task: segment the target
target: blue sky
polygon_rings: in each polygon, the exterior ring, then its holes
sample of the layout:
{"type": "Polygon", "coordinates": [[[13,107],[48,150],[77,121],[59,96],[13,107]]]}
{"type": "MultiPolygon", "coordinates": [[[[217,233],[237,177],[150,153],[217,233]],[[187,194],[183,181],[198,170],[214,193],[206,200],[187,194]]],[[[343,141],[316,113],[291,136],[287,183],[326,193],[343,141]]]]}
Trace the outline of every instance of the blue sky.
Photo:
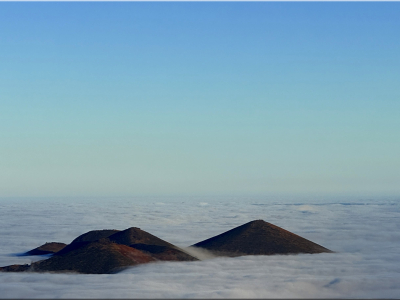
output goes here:
{"type": "Polygon", "coordinates": [[[2,2],[0,10],[0,196],[103,196],[229,194],[237,195],[277,193],[400,194],[400,168],[400,38],[399,3],[338,2],[334,3],[255,2],[151,3],[92,3],[88,2],[18,3],[2,2]]]}

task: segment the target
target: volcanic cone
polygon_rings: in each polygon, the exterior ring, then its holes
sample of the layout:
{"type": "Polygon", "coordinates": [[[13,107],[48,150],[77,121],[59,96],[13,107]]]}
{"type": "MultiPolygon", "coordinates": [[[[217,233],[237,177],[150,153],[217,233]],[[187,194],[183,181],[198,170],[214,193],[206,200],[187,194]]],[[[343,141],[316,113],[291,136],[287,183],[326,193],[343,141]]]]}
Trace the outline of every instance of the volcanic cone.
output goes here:
{"type": "Polygon", "coordinates": [[[114,243],[106,239],[101,239],[94,242],[82,242],[87,244],[63,254],[57,254],[48,259],[32,263],[31,268],[32,271],[41,272],[51,271],[56,272],[74,272],[90,274],[96,274],[113,273],[125,267],[132,266],[139,264],[155,261],[156,259],[141,251],[128,246],[114,243]]]}
{"type": "Polygon", "coordinates": [[[116,243],[123,244],[129,246],[133,244],[144,244],[149,245],[168,246],[173,247],[175,246],[139,228],[135,227],[132,227],[125,230],[117,232],[107,238],[116,243]]]}
{"type": "Polygon", "coordinates": [[[73,240],[73,241],[58,252],[55,253],[55,255],[62,255],[67,253],[73,250],[75,250],[89,244],[90,242],[94,242],[104,238],[107,238],[112,235],[120,231],[118,230],[113,229],[113,230],[106,229],[104,230],[93,230],[85,233],[79,236],[73,240]]]}
{"type": "Polygon", "coordinates": [[[51,242],[50,243],[46,243],[40,246],[25,253],[24,255],[41,255],[54,253],[59,251],[65,247],[67,245],[63,243],[51,242]]]}
{"type": "Polygon", "coordinates": [[[263,220],[255,220],[213,237],[195,244],[192,246],[206,249],[216,255],[225,256],[260,255],[286,254],[309,253],[313,253],[332,252],[332,251],[308,240],[263,220]]]}
{"type": "Polygon", "coordinates": [[[169,261],[194,261],[198,259],[184,252],[180,248],[136,227],[132,227],[109,236],[109,240],[113,241],[113,242],[129,246],[145,252],[149,254],[153,257],[158,260],[169,261]]]}

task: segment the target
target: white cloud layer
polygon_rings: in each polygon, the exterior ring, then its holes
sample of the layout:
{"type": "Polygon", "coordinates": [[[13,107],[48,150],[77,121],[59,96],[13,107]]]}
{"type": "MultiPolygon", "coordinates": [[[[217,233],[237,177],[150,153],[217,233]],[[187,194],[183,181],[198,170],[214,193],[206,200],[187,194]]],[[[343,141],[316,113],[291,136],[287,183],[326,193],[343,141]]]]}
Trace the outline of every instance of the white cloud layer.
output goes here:
{"type": "Polygon", "coordinates": [[[146,198],[125,199],[0,199],[0,266],[28,263],[39,258],[36,256],[14,256],[50,241],[69,243],[78,235],[93,229],[125,229],[134,225],[181,247],[185,247],[255,219],[263,219],[337,252],[332,254],[276,256],[251,256],[232,258],[215,258],[194,262],[168,262],[149,264],[130,268],[118,274],[106,275],[16,273],[0,273],[0,297],[5,298],[252,298],[298,298],[398,298],[400,291],[400,210],[399,199],[311,199],[307,200],[271,198],[146,198]]]}

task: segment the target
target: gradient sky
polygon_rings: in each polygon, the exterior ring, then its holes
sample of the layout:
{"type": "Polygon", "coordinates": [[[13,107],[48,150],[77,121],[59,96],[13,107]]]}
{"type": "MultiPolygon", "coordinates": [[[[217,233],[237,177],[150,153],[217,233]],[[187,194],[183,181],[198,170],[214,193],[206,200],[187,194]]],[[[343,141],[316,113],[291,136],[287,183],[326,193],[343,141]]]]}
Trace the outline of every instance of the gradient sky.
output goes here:
{"type": "Polygon", "coordinates": [[[306,193],[400,194],[400,2],[301,3],[288,2],[196,3],[76,3],[72,2],[34,3],[2,2],[0,7],[0,196],[97,196],[231,194],[306,193]]]}

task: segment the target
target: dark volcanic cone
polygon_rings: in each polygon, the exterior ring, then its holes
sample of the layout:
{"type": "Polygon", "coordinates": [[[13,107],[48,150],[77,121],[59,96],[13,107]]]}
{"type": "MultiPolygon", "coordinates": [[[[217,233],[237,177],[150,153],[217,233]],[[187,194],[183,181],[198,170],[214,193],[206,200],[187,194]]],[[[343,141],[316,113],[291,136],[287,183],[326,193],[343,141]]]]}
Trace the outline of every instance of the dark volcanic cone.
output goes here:
{"type": "Polygon", "coordinates": [[[332,252],[332,251],[308,240],[263,220],[256,220],[240,226],[221,234],[193,245],[193,247],[203,248],[210,251],[215,255],[228,256],[257,255],[289,254],[308,253],[313,253],[332,252]]]}
{"type": "Polygon", "coordinates": [[[175,246],[151,234],[136,227],[132,227],[125,230],[116,233],[108,237],[112,241],[119,244],[123,244],[129,246],[133,244],[142,244],[151,245],[164,246],[175,247],[175,246]]]}
{"type": "Polygon", "coordinates": [[[120,232],[120,230],[114,230],[116,229],[108,230],[110,229],[107,229],[103,230],[93,230],[83,234],[74,239],[71,243],[82,242],[91,242],[96,241],[103,238],[107,238],[112,235],[118,232],[120,232]]]}
{"type": "Polygon", "coordinates": [[[46,243],[40,246],[25,253],[23,254],[26,255],[41,255],[54,253],[59,251],[65,247],[67,245],[63,243],[53,242],[49,242],[51,243],[46,243]]]}
{"type": "Polygon", "coordinates": [[[31,266],[27,264],[23,265],[19,265],[15,264],[16,265],[11,265],[3,267],[0,267],[0,272],[22,272],[27,271],[30,267],[31,266]]]}
{"type": "Polygon", "coordinates": [[[178,261],[193,261],[198,259],[184,252],[177,247],[149,233],[138,228],[133,227],[122,231],[112,230],[95,230],[82,235],[77,238],[63,249],[55,254],[54,256],[64,256],[72,251],[77,251],[87,246],[94,241],[98,241],[107,240],[114,243],[131,247],[141,251],[147,255],[149,255],[155,260],[178,261]],[[104,239],[95,239],[100,236],[104,236],[104,239]]]}
{"type": "Polygon", "coordinates": [[[180,248],[157,237],[147,232],[135,227],[131,227],[123,231],[116,233],[111,236],[109,236],[109,240],[113,241],[113,242],[129,246],[145,252],[149,254],[153,257],[158,260],[173,261],[194,261],[198,259],[184,252],[180,248]]]}
{"type": "Polygon", "coordinates": [[[58,252],[55,253],[55,255],[62,255],[74,250],[78,249],[84,246],[89,244],[91,242],[97,241],[101,239],[107,238],[112,235],[121,231],[113,229],[111,230],[106,229],[104,230],[93,230],[83,234],[74,239],[70,244],[66,246],[58,252]]]}
{"type": "Polygon", "coordinates": [[[155,261],[155,259],[148,254],[128,246],[114,243],[106,239],[101,239],[94,242],[83,242],[85,245],[61,255],[55,255],[48,259],[32,263],[31,270],[37,272],[44,272],[48,271],[59,272],[74,272],[90,274],[95,274],[114,273],[126,267],[155,261]]]}

